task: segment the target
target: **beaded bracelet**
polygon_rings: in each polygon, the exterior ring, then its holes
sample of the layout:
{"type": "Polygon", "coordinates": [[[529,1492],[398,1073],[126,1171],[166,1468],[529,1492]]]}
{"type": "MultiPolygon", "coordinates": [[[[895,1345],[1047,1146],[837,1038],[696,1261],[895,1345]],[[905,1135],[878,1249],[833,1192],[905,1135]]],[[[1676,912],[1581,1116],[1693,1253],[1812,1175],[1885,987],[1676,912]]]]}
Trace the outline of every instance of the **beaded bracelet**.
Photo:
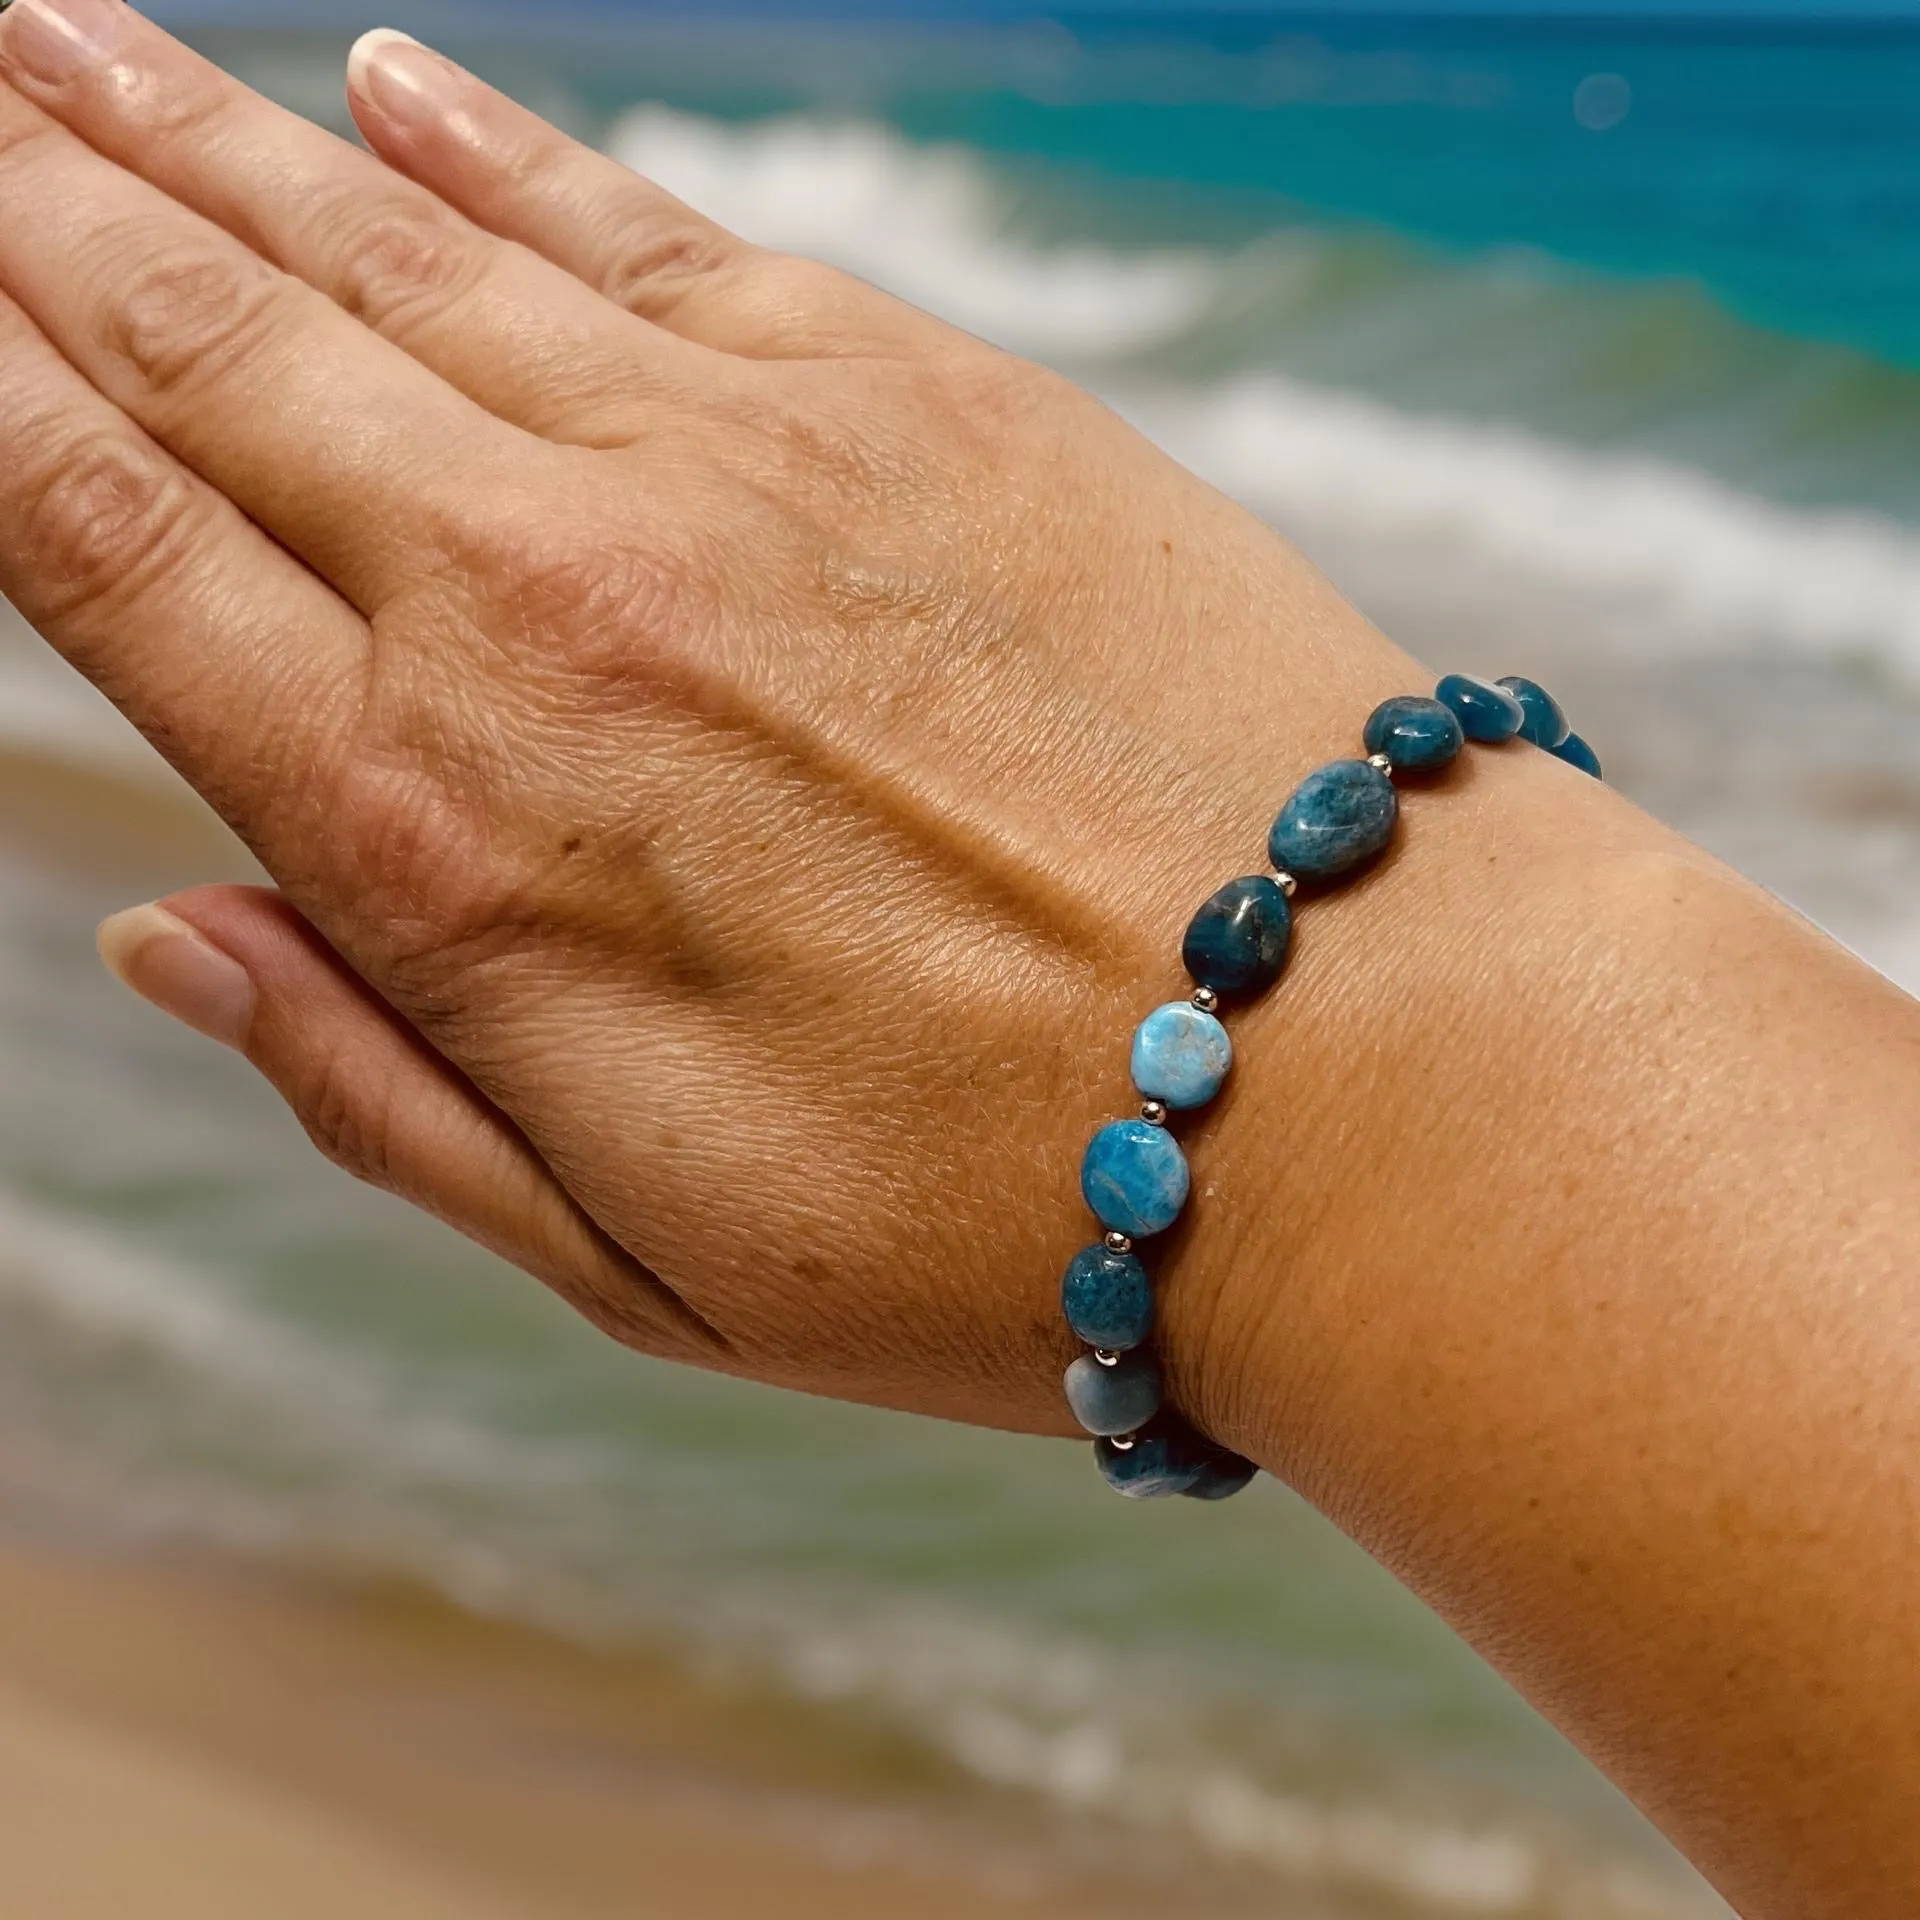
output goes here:
{"type": "Polygon", "coordinates": [[[1162,1373],[1147,1343],[1154,1325],[1155,1291],[1134,1244],[1170,1228],[1187,1202],[1190,1181],[1185,1154],[1167,1127],[1171,1114],[1202,1108],[1219,1092],[1233,1061],[1233,1045],[1219,1014],[1224,1000],[1250,1001],[1278,980],[1292,947],[1292,898],[1302,882],[1326,883],[1354,873],[1378,857],[1392,839],[1400,809],[1394,774],[1436,774],[1453,762],[1466,740],[1496,745],[1517,736],[1598,778],[1600,762],[1543,687],[1518,676],[1491,683],[1457,673],[1441,680],[1433,698],[1399,697],[1380,704],[1363,729],[1367,759],[1335,761],[1308,776],[1277,816],[1267,844],[1274,873],[1232,880],[1204,904],[1187,929],[1181,957],[1196,986],[1190,999],[1160,1006],[1137,1028],[1132,1049],[1132,1078],[1144,1101],[1138,1117],[1110,1123],[1097,1131],[1082,1161],[1081,1192],[1106,1233],[1074,1258],[1062,1279],[1062,1300],[1068,1324],[1089,1349],[1065,1373],[1066,1398],[1078,1422],[1094,1436],[1097,1466],[1109,1484],[1127,1497],[1226,1498],[1252,1481],[1255,1465],[1202,1436],[1162,1404],[1162,1373]]]}

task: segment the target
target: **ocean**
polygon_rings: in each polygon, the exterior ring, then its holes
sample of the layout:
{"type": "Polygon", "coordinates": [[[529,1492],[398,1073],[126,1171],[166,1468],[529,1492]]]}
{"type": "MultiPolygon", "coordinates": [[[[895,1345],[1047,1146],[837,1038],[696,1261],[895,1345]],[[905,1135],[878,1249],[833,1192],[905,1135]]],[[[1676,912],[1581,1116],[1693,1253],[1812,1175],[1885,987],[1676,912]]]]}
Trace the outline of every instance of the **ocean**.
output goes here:
{"type": "MultiPolygon", "coordinates": [[[[1892,977],[1920,990],[1920,26],[1290,20],[1242,13],[989,29],[566,25],[442,40],[558,118],[755,238],[831,259],[1092,386],[1157,440],[1302,543],[1386,630],[1438,667],[1535,672],[1564,694],[1625,791],[1802,908],[1892,977]]],[[[1678,1920],[1724,1912],[1595,1773],[1415,1602],[1284,1490],[1266,1484],[1228,1509],[1139,1510],[1102,1497],[1078,1451],[820,1403],[665,1370],[615,1350],[498,1264],[324,1168],[248,1072],[123,998],[89,957],[94,918],[192,870],[166,778],[139,743],[0,609],[0,1487],[13,1523],[67,1539],[252,1554],[346,1578],[406,1582],[604,1650],[637,1649],[814,1724],[822,1752],[882,1736],[895,1763],[846,1789],[850,1809],[951,1803],[998,1839],[956,1851],[953,1869],[1043,1886],[1089,1856],[1135,1863],[1144,1885],[1219,1873],[1260,1909],[1315,1920],[1471,1915],[1533,1920],[1678,1920]]],[[[341,37],[208,31],[209,49],[268,91],[337,124],[341,37]]]]}

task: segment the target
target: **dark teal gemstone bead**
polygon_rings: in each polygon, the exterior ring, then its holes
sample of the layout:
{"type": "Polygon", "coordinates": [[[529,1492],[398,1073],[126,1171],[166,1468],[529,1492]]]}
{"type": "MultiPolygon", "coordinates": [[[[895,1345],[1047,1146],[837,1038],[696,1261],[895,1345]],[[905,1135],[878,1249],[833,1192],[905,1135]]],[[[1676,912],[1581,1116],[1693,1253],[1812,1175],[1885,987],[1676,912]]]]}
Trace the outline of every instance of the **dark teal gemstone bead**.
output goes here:
{"type": "Polygon", "coordinates": [[[1506,688],[1465,675],[1451,674],[1440,681],[1434,696],[1457,716],[1467,739],[1486,744],[1499,744],[1517,735],[1525,717],[1520,702],[1506,688]]]}
{"type": "Polygon", "coordinates": [[[1185,1497],[1209,1501],[1226,1499],[1241,1491],[1256,1477],[1258,1470],[1253,1462],[1216,1445],[1207,1454],[1198,1477],[1193,1483],[1182,1490],[1185,1497]]]}
{"type": "Polygon", "coordinates": [[[1551,750],[1557,757],[1598,779],[1603,778],[1601,763],[1593,749],[1580,735],[1569,733],[1565,740],[1551,750]]]}
{"type": "Polygon", "coordinates": [[[1225,996],[1265,991],[1283,972],[1290,948],[1292,915],[1290,903],[1280,886],[1268,876],[1252,876],[1232,881],[1215,893],[1201,908],[1188,928],[1181,953],[1185,967],[1195,982],[1225,996]]]}
{"type": "Polygon", "coordinates": [[[1124,1436],[1148,1425],[1160,1411],[1162,1392],[1161,1370],[1151,1353],[1137,1350],[1122,1355],[1116,1364],[1108,1366],[1090,1354],[1079,1358],[1065,1371],[1064,1386],[1070,1407],[1082,1427],[1095,1436],[1124,1436]]]}
{"type": "Polygon", "coordinates": [[[1369,718],[1363,736],[1368,754],[1384,754],[1398,771],[1432,772],[1449,764],[1463,748],[1464,734],[1460,721],[1450,708],[1435,699],[1407,696],[1384,701],[1369,718]]]}
{"type": "Polygon", "coordinates": [[[1099,1439],[1094,1447],[1097,1466],[1109,1485],[1128,1498],[1143,1499],[1177,1496],[1198,1484],[1207,1471],[1206,1446],[1183,1422],[1167,1414],[1121,1449],[1110,1439],[1099,1439]]]}
{"type": "Polygon", "coordinates": [[[1090,1142],[1083,1160],[1081,1182],[1086,1202],[1103,1225],[1137,1239],[1165,1231],[1179,1216],[1188,1196],[1191,1175],[1179,1143],[1163,1128],[1142,1120],[1125,1120],[1103,1127],[1090,1142]]]}
{"type": "Polygon", "coordinates": [[[1146,1268],[1135,1254],[1116,1254],[1098,1243],[1077,1254],[1062,1278],[1062,1302],[1065,1315],[1075,1335],[1091,1346],[1114,1352],[1127,1352],[1145,1343],[1152,1331],[1155,1309],[1153,1289],[1146,1268]]]}
{"type": "Polygon", "coordinates": [[[1506,676],[1496,683],[1509,692],[1522,707],[1523,719],[1519,731],[1520,737],[1543,749],[1554,750],[1563,744],[1570,732],[1569,724],[1559,703],[1538,683],[1520,676],[1506,676]]]}
{"type": "Polygon", "coordinates": [[[1304,880],[1326,880],[1342,875],[1374,859],[1391,840],[1398,813],[1398,799],[1389,776],[1363,760],[1343,760],[1324,766],[1306,778],[1279,814],[1270,833],[1269,854],[1274,867],[1304,880]]]}

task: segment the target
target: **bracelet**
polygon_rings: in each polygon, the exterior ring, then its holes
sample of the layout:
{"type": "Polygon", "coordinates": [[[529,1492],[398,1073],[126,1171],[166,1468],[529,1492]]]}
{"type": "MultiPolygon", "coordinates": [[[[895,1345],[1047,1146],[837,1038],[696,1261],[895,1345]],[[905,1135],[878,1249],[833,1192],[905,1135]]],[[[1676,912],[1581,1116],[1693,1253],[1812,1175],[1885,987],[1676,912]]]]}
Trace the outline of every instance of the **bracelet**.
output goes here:
{"type": "Polygon", "coordinates": [[[1185,1207],[1190,1183],[1186,1156],[1168,1126],[1171,1115],[1200,1109],[1216,1097],[1233,1063],[1233,1043],[1219,1015],[1224,1001],[1248,1001],[1268,989],[1284,970],[1292,943],[1292,899],[1301,883],[1327,883],[1360,870],[1385,851],[1400,815],[1393,775],[1439,774],[1467,741],[1496,745],[1519,736],[1598,779],[1601,764],[1545,688],[1518,676],[1491,683],[1456,673],[1441,680],[1432,698],[1398,696],[1376,707],[1362,734],[1368,758],[1336,761],[1308,775],[1277,816],[1267,846],[1274,873],[1231,880],[1202,906],[1187,930],[1181,955],[1195,992],[1149,1013],[1133,1037],[1132,1078],[1144,1101],[1137,1117],[1107,1124],[1095,1134],[1083,1158],[1080,1187],[1105,1236],[1076,1255],[1062,1278],[1062,1301],[1068,1324],[1089,1349],[1066,1370],[1064,1390],[1072,1413],[1095,1440],[1096,1464],[1109,1485],[1128,1497],[1228,1498],[1252,1481],[1257,1467],[1197,1432],[1163,1404],[1161,1370],[1148,1344],[1155,1316],[1154,1287],[1135,1245],[1170,1228],[1185,1207]]]}

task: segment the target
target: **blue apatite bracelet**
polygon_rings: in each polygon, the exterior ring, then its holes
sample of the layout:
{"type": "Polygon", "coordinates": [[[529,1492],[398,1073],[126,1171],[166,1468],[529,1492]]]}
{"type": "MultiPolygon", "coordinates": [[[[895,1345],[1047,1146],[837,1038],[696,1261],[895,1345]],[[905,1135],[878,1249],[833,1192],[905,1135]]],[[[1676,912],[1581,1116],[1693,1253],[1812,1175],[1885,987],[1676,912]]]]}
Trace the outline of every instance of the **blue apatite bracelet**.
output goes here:
{"type": "Polygon", "coordinates": [[[1232,1065],[1233,1045],[1219,1014],[1223,1001],[1248,1001],[1273,985],[1286,965],[1292,938],[1292,899],[1301,883],[1330,883],[1369,865],[1391,842],[1400,809],[1393,776],[1439,773],[1472,741],[1496,745],[1519,737],[1598,778],[1601,764],[1544,688],[1518,676],[1491,683],[1456,673],[1441,680],[1433,697],[1390,698],[1375,710],[1364,728],[1365,759],[1335,761],[1308,776],[1279,813],[1267,843],[1274,873],[1232,880],[1203,905],[1186,932],[1182,958],[1196,987],[1190,999],[1161,1006],[1145,1018],[1133,1039],[1132,1078],[1144,1102],[1139,1114],[1098,1130],[1082,1160],[1081,1191],[1106,1234],[1075,1257],[1062,1279],[1067,1322],[1089,1349],[1065,1373],[1066,1398],[1078,1422],[1095,1437],[1096,1462],[1110,1486],[1130,1497],[1226,1498],[1250,1483],[1255,1465],[1207,1439],[1163,1405],[1161,1371],[1148,1345],[1156,1315],[1153,1283],[1134,1247],[1173,1225],[1189,1197],[1188,1161],[1167,1125],[1172,1115],[1204,1107],[1217,1095],[1232,1065]]]}

